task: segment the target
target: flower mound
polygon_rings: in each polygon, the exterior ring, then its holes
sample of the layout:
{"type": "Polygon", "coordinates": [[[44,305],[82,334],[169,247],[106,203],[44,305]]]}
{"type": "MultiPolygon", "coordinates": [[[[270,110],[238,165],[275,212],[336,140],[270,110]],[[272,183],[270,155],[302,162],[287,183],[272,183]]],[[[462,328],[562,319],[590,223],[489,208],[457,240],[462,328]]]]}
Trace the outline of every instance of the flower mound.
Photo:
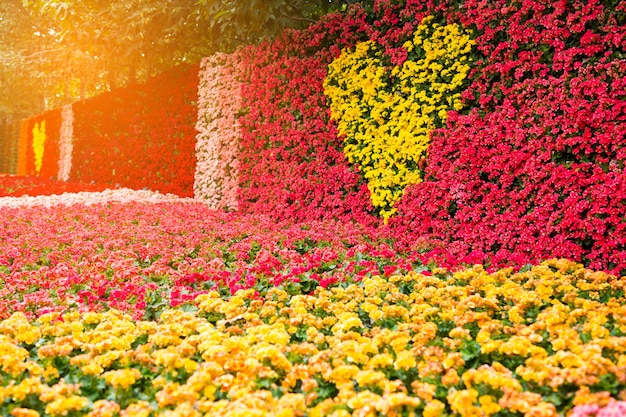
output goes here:
{"type": "Polygon", "coordinates": [[[600,272],[591,272],[572,262],[553,260],[518,274],[506,269],[490,274],[478,267],[451,273],[439,268],[431,272],[365,278],[362,282],[317,289],[312,295],[292,295],[274,287],[262,298],[253,290],[242,290],[225,300],[216,291],[197,297],[197,312],[165,311],[156,322],[136,321],[120,312],[48,314],[31,321],[19,312],[0,323],[0,346],[6,354],[0,357],[0,410],[3,415],[119,415],[208,416],[235,413],[239,415],[396,415],[413,412],[426,416],[563,415],[575,404],[582,407],[602,404],[626,388],[626,318],[625,281],[600,272]]]}
{"type": "Polygon", "coordinates": [[[251,286],[262,292],[274,286],[282,286],[291,292],[310,291],[318,285],[326,286],[350,276],[356,279],[368,275],[410,270],[421,261],[405,259],[390,249],[375,231],[356,225],[328,221],[305,223],[276,222],[267,217],[214,211],[202,202],[154,192],[119,189],[93,193],[72,193],[48,196],[0,198],[0,318],[5,318],[17,310],[31,316],[75,307],[82,311],[113,308],[130,313],[137,318],[156,317],[165,307],[189,304],[199,294],[215,289],[226,295],[251,286]]]}

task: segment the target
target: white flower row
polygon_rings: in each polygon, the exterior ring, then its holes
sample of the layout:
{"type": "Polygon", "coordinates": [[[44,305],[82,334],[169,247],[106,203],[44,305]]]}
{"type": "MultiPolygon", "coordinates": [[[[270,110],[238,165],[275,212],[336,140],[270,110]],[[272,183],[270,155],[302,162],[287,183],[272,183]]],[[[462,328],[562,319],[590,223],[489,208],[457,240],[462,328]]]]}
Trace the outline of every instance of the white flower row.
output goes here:
{"type": "Polygon", "coordinates": [[[171,202],[186,203],[205,203],[203,201],[191,198],[182,198],[172,194],[163,194],[155,191],[143,190],[134,190],[126,188],[119,189],[109,189],[99,192],[64,193],[59,195],[42,196],[0,197],[0,207],[17,207],[40,206],[49,207],[59,205],[72,205],[76,204],[89,205],[113,202],[126,203],[132,202],[153,203],[171,202]]]}

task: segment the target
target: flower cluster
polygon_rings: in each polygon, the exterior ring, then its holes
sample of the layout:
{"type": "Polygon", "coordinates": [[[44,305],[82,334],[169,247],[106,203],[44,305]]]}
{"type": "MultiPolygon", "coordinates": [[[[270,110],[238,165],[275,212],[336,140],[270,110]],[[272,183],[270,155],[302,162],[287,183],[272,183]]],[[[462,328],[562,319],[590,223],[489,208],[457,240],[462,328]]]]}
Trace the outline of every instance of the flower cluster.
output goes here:
{"type": "Polygon", "coordinates": [[[236,114],[241,108],[240,82],[237,78],[237,70],[240,65],[237,54],[226,55],[216,54],[204,59],[201,64],[200,81],[198,89],[198,120],[196,126],[198,133],[196,137],[196,157],[197,161],[194,180],[194,196],[204,200],[212,209],[238,209],[238,184],[240,127],[236,119],[236,114]]]}
{"type": "Polygon", "coordinates": [[[73,116],[72,105],[70,104],[63,107],[62,110],[61,117],[62,121],[59,134],[59,165],[57,178],[61,181],[68,181],[70,177],[72,163],[73,143],[73,116]]]}
{"type": "Polygon", "coordinates": [[[625,280],[590,270],[570,261],[552,260],[517,274],[508,269],[489,274],[478,266],[452,273],[442,269],[381,277],[372,275],[357,283],[318,288],[311,294],[293,294],[274,287],[262,298],[253,290],[241,290],[226,299],[214,291],[196,297],[197,311],[165,310],[156,321],[138,321],[117,311],[60,314],[51,312],[31,321],[19,312],[0,322],[0,345],[5,355],[0,356],[0,410],[3,415],[24,416],[107,416],[198,416],[228,415],[392,416],[405,414],[475,416],[517,415],[558,417],[577,405],[578,416],[582,407],[604,406],[626,389],[626,306],[623,295],[625,280]]]}
{"type": "Polygon", "coordinates": [[[389,70],[389,58],[381,47],[372,41],[361,42],[353,49],[346,49],[330,65],[324,84],[324,93],[329,98],[332,118],[338,122],[338,130],[345,140],[344,151],[349,163],[358,164],[368,184],[373,205],[386,221],[396,210],[392,207],[402,196],[407,184],[418,184],[421,180],[418,167],[425,154],[430,141],[429,134],[433,129],[443,127],[450,109],[460,110],[463,106],[460,97],[470,66],[469,55],[473,42],[458,24],[440,25],[430,16],[423,19],[411,40],[403,45],[407,52],[407,61],[389,70]]]}
{"type": "Polygon", "coordinates": [[[171,202],[184,203],[196,203],[197,201],[191,198],[182,198],[172,194],[162,194],[158,192],[146,190],[133,190],[125,188],[112,190],[108,189],[101,191],[93,191],[102,186],[89,187],[88,185],[85,189],[92,188],[92,191],[84,191],[74,192],[67,191],[66,185],[76,186],[81,184],[71,183],[63,183],[62,193],[58,190],[53,194],[40,194],[33,196],[25,195],[19,196],[3,196],[0,192],[0,207],[33,207],[44,206],[49,208],[56,206],[69,206],[77,204],[88,206],[110,203],[128,203],[132,202],[153,203],[171,202]]]}

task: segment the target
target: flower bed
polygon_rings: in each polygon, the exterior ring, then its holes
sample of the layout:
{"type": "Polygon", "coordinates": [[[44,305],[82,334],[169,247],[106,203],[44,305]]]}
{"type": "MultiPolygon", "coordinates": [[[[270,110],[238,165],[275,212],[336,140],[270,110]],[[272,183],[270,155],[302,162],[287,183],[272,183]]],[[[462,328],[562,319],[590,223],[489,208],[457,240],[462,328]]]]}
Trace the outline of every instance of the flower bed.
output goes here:
{"type": "Polygon", "coordinates": [[[624,280],[583,269],[580,264],[554,260],[518,273],[503,269],[489,275],[480,266],[451,273],[443,269],[378,276],[290,294],[285,288],[271,288],[263,295],[250,288],[225,297],[215,290],[198,296],[191,311],[165,309],[156,321],[140,321],[114,310],[97,313],[49,313],[31,321],[19,312],[0,322],[0,345],[6,354],[0,357],[0,411],[5,415],[95,416],[202,415],[334,415],[400,415],[411,413],[427,416],[565,415],[574,405],[582,405],[573,415],[588,415],[626,390],[626,305],[624,280]]]}
{"type": "Polygon", "coordinates": [[[80,193],[46,197],[0,198],[0,227],[4,249],[0,253],[0,279],[3,283],[0,293],[0,318],[19,310],[33,317],[50,310],[61,311],[73,306],[81,310],[114,308],[132,313],[136,317],[152,317],[167,307],[190,302],[200,293],[216,289],[230,293],[240,288],[254,287],[261,292],[284,283],[295,291],[300,287],[310,289],[318,284],[327,285],[353,275],[359,276],[410,270],[417,261],[403,258],[386,246],[379,232],[360,226],[334,222],[278,223],[265,216],[240,215],[214,211],[201,202],[143,191],[116,190],[97,193],[80,193]]]}

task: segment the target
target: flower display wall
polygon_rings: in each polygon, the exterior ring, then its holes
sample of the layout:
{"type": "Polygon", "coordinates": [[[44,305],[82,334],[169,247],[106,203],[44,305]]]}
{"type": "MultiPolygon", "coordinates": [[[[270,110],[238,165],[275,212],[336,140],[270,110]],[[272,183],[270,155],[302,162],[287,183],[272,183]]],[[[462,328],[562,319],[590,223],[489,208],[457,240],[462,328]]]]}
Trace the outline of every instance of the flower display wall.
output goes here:
{"type": "Polygon", "coordinates": [[[62,121],[59,136],[59,152],[58,173],[57,178],[62,181],[69,181],[72,164],[73,142],[73,117],[72,104],[64,106],[62,109],[61,118],[62,121]]]}
{"type": "Polygon", "coordinates": [[[239,145],[241,133],[236,116],[242,106],[240,77],[238,73],[241,64],[238,53],[228,55],[219,54],[203,59],[199,76],[198,99],[198,114],[196,144],[196,156],[197,160],[194,181],[194,196],[204,200],[212,209],[238,209],[239,169],[239,145]]]}
{"type": "Polygon", "coordinates": [[[425,17],[432,15],[441,16],[443,6],[422,2],[396,3],[390,4],[377,1],[373,12],[369,13],[358,4],[348,7],[345,13],[329,15],[303,32],[287,32],[277,40],[245,49],[243,53],[243,101],[245,105],[241,112],[242,139],[240,151],[240,207],[245,210],[267,213],[278,218],[304,219],[309,218],[343,218],[372,224],[379,222],[374,213],[381,210],[373,206],[370,192],[360,167],[347,161],[343,151],[343,140],[338,133],[336,123],[330,120],[329,104],[324,94],[324,80],[328,74],[328,67],[340,54],[342,49],[353,48],[360,42],[374,42],[379,45],[385,61],[400,68],[410,53],[403,45],[412,40],[419,25],[425,17]]]}
{"type": "MultiPolygon", "coordinates": [[[[605,2],[564,1],[549,5],[533,0],[508,4],[475,0],[434,2],[377,0],[371,12],[354,4],[345,13],[329,15],[304,31],[288,31],[274,41],[243,48],[234,55],[211,58],[204,61],[202,93],[196,96],[197,69],[179,69],[141,86],[120,90],[74,105],[74,152],[73,179],[138,188],[144,187],[189,196],[195,191],[213,206],[270,215],[279,220],[347,219],[367,224],[379,224],[379,213],[390,220],[389,235],[401,250],[433,253],[463,262],[518,266],[554,256],[568,257],[592,267],[620,272],[626,268],[625,140],[625,109],[624,6],[605,2]],[[341,52],[366,47],[390,78],[397,77],[416,60],[415,33],[429,32],[419,26],[430,15],[444,28],[462,28],[473,36],[472,68],[467,74],[461,53],[448,64],[463,70],[461,102],[452,90],[446,109],[435,106],[437,119],[429,133],[421,132],[419,145],[407,154],[407,172],[379,176],[377,169],[363,169],[364,161],[389,159],[358,144],[358,157],[345,158],[341,122],[331,121],[333,101],[324,97],[324,80],[333,75],[333,63],[341,63],[341,52]],[[224,93],[235,79],[241,82],[240,105],[236,94],[224,96],[215,107],[208,106],[210,98],[224,93]],[[199,128],[197,151],[202,161],[196,170],[193,127],[199,128]],[[203,103],[196,125],[195,97],[203,103]],[[372,172],[381,184],[370,190],[372,172]]],[[[35,173],[32,137],[21,144],[20,173],[35,173]]],[[[417,90],[432,88],[432,80],[421,84],[414,72],[405,81],[417,90]]],[[[421,112],[402,112],[409,125],[422,126],[421,112]]],[[[357,72],[346,85],[360,85],[357,72]]],[[[402,148],[390,146],[387,156],[402,148]]],[[[25,130],[31,137],[34,120],[25,130]]],[[[47,149],[41,169],[46,168],[47,149]]]]}
{"type": "MultiPolygon", "coordinates": [[[[342,127],[331,122],[321,82],[328,74],[328,67],[344,48],[353,48],[360,42],[376,42],[379,59],[399,68],[409,60],[409,51],[403,47],[413,36],[425,16],[435,16],[448,24],[458,24],[474,34],[473,63],[456,109],[441,114],[447,120],[429,134],[430,144],[416,170],[423,182],[409,186],[394,207],[399,215],[390,217],[390,235],[405,250],[437,253],[468,262],[486,262],[493,265],[521,265],[554,256],[568,257],[597,268],[620,272],[626,268],[625,141],[625,111],[624,6],[597,2],[565,1],[550,5],[531,0],[504,6],[499,2],[459,2],[380,1],[369,14],[355,6],[343,15],[329,16],[304,32],[291,32],[276,41],[246,49],[242,65],[244,71],[240,181],[240,208],[265,213],[281,218],[347,217],[372,222],[375,209],[370,202],[363,169],[346,161],[338,135],[342,127]]],[[[363,153],[364,160],[376,156],[363,153]]]]}
{"type": "Polygon", "coordinates": [[[122,186],[137,189],[147,188],[152,190],[184,196],[192,196],[195,167],[195,130],[197,111],[198,65],[181,65],[141,84],[119,89],[73,104],[73,134],[74,138],[71,179],[84,182],[96,181],[112,186],[122,186]]]}

